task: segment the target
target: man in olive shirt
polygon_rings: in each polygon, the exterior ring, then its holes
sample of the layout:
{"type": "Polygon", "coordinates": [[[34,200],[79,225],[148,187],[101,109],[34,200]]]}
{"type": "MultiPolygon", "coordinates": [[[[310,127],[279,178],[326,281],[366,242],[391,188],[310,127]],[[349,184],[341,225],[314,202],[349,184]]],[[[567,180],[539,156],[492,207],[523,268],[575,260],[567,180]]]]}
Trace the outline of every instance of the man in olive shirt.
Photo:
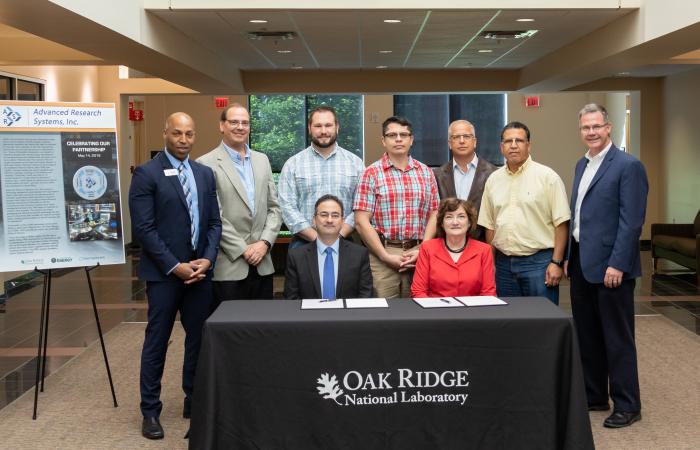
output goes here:
{"type": "Polygon", "coordinates": [[[570,218],[570,211],[564,185],[560,177],[550,168],[534,161],[530,156],[530,132],[526,125],[518,122],[511,122],[504,127],[501,134],[501,150],[507,164],[491,174],[486,183],[478,220],[478,224],[486,229],[486,241],[495,247],[497,296],[502,297],[533,296],[544,296],[558,305],[559,291],[559,282],[563,274],[562,265],[568,237],[568,225],[570,218]]]}

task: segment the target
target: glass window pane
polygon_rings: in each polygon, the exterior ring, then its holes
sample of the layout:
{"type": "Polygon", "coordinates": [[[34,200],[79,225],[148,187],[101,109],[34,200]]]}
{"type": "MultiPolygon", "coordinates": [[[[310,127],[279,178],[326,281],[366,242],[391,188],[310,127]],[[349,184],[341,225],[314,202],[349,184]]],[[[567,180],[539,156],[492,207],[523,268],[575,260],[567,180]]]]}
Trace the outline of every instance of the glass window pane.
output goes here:
{"type": "MultiPolygon", "coordinates": [[[[343,148],[354,153],[361,158],[363,158],[364,139],[363,134],[363,97],[360,95],[310,95],[306,97],[307,99],[307,113],[317,106],[324,105],[332,106],[336,111],[340,127],[338,139],[338,144],[343,148]]],[[[311,143],[307,135],[307,146],[311,143]]]]}
{"type": "Polygon", "coordinates": [[[410,154],[416,159],[430,166],[440,166],[449,160],[449,149],[447,139],[448,117],[448,95],[394,95],[394,114],[407,118],[413,125],[414,142],[410,154]]]}
{"type": "Polygon", "coordinates": [[[11,99],[11,87],[10,83],[11,81],[9,78],[0,76],[0,99],[4,100],[8,100],[11,99]]]}
{"type": "Polygon", "coordinates": [[[273,172],[280,172],[285,161],[291,156],[306,147],[306,137],[305,95],[252,95],[249,97],[251,120],[250,147],[265,154],[269,157],[273,172]]]}
{"type": "Polygon", "coordinates": [[[478,157],[483,158],[492,163],[500,166],[504,164],[503,156],[500,151],[500,131],[506,123],[505,108],[506,94],[455,94],[449,96],[449,107],[450,115],[449,122],[460,119],[467,120],[474,125],[478,141],[476,150],[478,157]]]}
{"type": "Polygon", "coordinates": [[[17,98],[18,100],[37,101],[43,100],[41,97],[41,84],[27,81],[23,80],[17,80],[17,87],[18,93],[17,98]]]}

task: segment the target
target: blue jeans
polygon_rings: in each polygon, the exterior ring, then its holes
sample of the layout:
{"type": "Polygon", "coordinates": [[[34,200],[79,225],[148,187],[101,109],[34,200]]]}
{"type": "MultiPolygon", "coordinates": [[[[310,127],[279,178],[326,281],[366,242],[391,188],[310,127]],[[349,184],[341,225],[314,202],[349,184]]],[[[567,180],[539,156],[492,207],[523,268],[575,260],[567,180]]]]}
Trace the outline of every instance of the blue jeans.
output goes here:
{"type": "Polygon", "coordinates": [[[546,270],[552,258],[553,249],[546,249],[529,256],[508,256],[497,250],[495,262],[496,272],[495,276],[498,297],[539,296],[548,298],[553,304],[558,305],[559,299],[559,286],[549,287],[545,286],[545,276],[546,270]]]}

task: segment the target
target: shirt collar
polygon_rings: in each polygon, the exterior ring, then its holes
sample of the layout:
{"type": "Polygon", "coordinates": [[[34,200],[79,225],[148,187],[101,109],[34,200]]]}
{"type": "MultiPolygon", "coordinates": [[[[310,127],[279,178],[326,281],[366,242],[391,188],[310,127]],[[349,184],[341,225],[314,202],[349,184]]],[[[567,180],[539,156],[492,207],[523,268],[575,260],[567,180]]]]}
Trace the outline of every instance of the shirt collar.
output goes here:
{"type": "MultiPolygon", "coordinates": [[[[386,151],[382,156],[381,160],[381,165],[383,170],[387,170],[392,167],[395,167],[389,156],[386,151]]],[[[408,157],[408,162],[405,171],[407,171],[413,168],[419,168],[418,163],[413,159],[410,154],[408,157]]],[[[397,170],[402,170],[400,169],[396,167],[397,170]]]]}
{"type": "Polygon", "coordinates": [[[328,159],[335,155],[338,149],[338,145],[336,141],[333,146],[333,150],[329,153],[328,157],[324,157],[313,145],[310,145],[309,148],[313,154],[320,157],[324,159],[328,159]]]}
{"type": "Polygon", "coordinates": [[[319,239],[316,240],[317,248],[318,253],[323,255],[328,247],[332,248],[336,255],[339,251],[339,244],[340,240],[338,237],[333,244],[329,246],[326,245],[319,239]]]}
{"type": "Polygon", "coordinates": [[[606,147],[606,148],[595,156],[591,156],[590,153],[590,149],[586,152],[585,157],[591,162],[598,160],[602,160],[608,152],[610,149],[612,145],[612,140],[606,147]]]}
{"type": "Polygon", "coordinates": [[[185,167],[188,169],[190,168],[189,161],[189,156],[188,156],[182,161],[176,158],[168,152],[167,148],[163,150],[165,154],[168,159],[173,167],[177,169],[181,165],[179,164],[184,163],[185,167]]]}
{"type": "Polygon", "coordinates": [[[513,175],[523,173],[530,164],[532,160],[532,156],[530,155],[529,155],[526,161],[514,172],[511,171],[506,163],[504,166],[507,173],[513,175]]]}
{"type": "MultiPolygon", "coordinates": [[[[223,144],[224,148],[230,156],[232,158],[239,162],[243,162],[239,152],[233,149],[227,145],[222,141],[222,146],[223,144]]],[[[250,159],[250,148],[246,143],[245,146],[245,159],[250,159]]]]}
{"type": "MultiPolygon", "coordinates": [[[[476,154],[474,154],[473,160],[468,163],[468,167],[470,167],[470,169],[476,169],[476,167],[478,163],[478,158],[476,154]]],[[[462,171],[461,167],[456,163],[456,162],[453,157],[453,171],[455,168],[458,169],[461,173],[462,171]]]]}

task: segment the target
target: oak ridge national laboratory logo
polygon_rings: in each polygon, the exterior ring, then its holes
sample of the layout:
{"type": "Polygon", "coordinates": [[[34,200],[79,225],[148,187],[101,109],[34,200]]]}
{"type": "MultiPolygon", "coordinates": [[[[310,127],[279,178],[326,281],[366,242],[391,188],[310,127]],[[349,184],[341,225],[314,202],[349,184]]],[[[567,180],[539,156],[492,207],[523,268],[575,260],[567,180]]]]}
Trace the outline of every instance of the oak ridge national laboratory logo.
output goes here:
{"type": "Polygon", "coordinates": [[[7,106],[2,110],[2,124],[8,127],[12,126],[19,121],[22,117],[20,113],[14,110],[11,107],[7,106]]]}
{"type": "Polygon", "coordinates": [[[460,406],[464,406],[469,395],[466,391],[470,384],[468,370],[422,371],[416,371],[406,368],[400,368],[393,372],[380,372],[363,374],[354,370],[346,372],[340,381],[335,374],[323,373],[317,380],[317,389],[320,396],[324,399],[333,400],[338,406],[370,406],[402,403],[403,404],[450,404],[460,406]]]}

